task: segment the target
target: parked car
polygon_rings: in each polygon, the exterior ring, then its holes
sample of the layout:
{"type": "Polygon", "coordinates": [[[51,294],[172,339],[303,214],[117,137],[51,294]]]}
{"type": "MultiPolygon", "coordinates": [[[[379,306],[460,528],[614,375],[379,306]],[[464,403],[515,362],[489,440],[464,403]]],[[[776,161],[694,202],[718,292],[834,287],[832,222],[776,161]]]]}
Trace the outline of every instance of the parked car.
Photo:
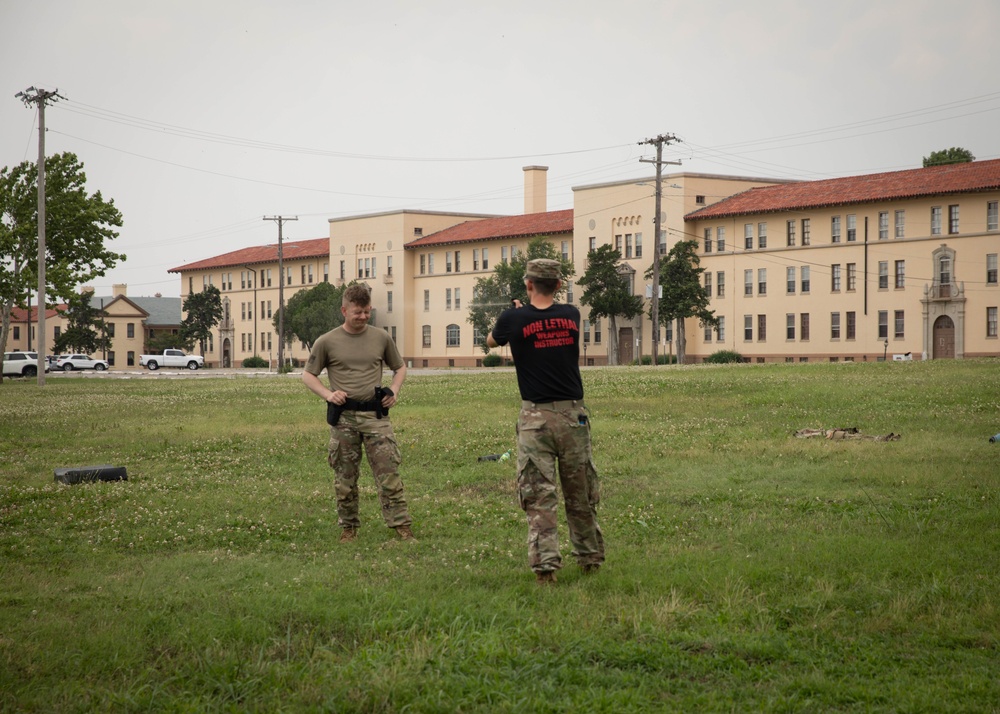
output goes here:
{"type": "MultiPolygon", "coordinates": [[[[34,352],[11,352],[3,354],[2,369],[3,376],[16,376],[33,377],[37,376],[37,365],[38,355],[34,352]]],[[[49,365],[46,362],[45,373],[50,371],[49,365]]]]}
{"type": "Polygon", "coordinates": [[[55,369],[67,372],[79,370],[93,369],[97,371],[103,371],[108,369],[109,365],[108,361],[103,359],[94,359],[82,354],[73,354],[66,356],[61,356],[56,362],[55,369]]]}

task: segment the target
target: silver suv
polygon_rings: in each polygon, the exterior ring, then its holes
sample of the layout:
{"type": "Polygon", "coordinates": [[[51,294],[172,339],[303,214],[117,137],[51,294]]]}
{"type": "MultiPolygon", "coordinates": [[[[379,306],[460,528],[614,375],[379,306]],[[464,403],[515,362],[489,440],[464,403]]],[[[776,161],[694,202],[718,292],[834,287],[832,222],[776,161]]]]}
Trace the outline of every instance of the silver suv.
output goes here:
{"type": "MultiPolygon", "coordinates": [[[[37,376],[37,353],[33,352],[8,352],[3,355],[2,370],[3,376],[16,376],[33,377],[37,376]]],[[[44,369],[46,373],[50,371],[47,361],[44,369]]]]}

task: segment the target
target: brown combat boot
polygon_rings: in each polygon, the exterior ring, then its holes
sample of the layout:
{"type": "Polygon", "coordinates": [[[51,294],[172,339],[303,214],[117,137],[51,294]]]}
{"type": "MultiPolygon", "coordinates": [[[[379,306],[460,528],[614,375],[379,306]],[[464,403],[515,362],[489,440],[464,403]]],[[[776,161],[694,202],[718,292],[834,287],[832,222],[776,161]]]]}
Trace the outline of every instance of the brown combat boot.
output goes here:
{"type": "Polygon", "coordinates": [[[404,541],[416,541],[415,537],[410,527],[410,526],[405,525],[394,528],[399,538],[404,541]]]}
{"type": "Polygon", "coordinates": [[[346,543],[356,541],[358,533],[358,529],[351,527],[345,527],[343,530],[339,540],[340,543],[346,543]]]}
{"type": "Polygon", "coordinates": [[[582,571],[584,575],[589,575],[596,574],[600,570],[601,564],[599,563],[586,563],[581,566],[582,571]]]}
{"type": "Polygon", "coordinates": [[[556,575],[554,571],[548,571],[546,572],[542,572],[536,573],[536,583],[541,586],[552,585],[556,585],[556,575]]]}

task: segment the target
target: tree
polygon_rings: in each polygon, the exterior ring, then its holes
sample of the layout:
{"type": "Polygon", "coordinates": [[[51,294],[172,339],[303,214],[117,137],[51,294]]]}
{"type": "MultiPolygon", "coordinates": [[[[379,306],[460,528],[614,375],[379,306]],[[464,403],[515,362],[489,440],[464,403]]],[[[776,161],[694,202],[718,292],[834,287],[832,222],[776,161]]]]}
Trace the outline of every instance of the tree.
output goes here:
{"type": "Polygon", "coordinates": [[[923,158],[923,167],[950,164],[971,162],[975,160],[975,156],[969,150],[959,147],[952,147],[944,150],[934,151],[929,155],[923,158]]]}
{"type": "Polygon", "coordinates": [[[102,311],[91,305],[92,293],[88,291],[75,294],[69,298],[66,313],[68,323],[67,327],[54,342],[53,352],[57,354],[72,352],[91,354],[108,350],[113,342],[107,332],[107,328],[102,311]]]}
{"type": "Polygon", "coordinates": [[[215,326],[219,323],[223,316],[223,311],[220,290],[213,285],[209,285],[201,293],[190,293],[184,302],[182,308],[187,314],[181,324],[180,339],[187,344],[198,343],[203,357],[206,351],[208,337],[215,326]]]}
{"type": "MultiPolygon", "coordinates": [[[[683,319],[696,316],[703,325],[718,326],[718,318],[708,309],[709,297],[701,282],[701,276],[704,271],[700,266],[700,260],[697,253],[698,242],[694,240],[678,241],[668,253],[665,260],[661,261],[660,284],[664,293],[659,302],[659,317],[662,322],[676,319],[677,360],[680,365],[684,363],[686,351],[686,340],[683,319]]],[[[651,277],[652,267],[646,273],[647,278],[651,277]]]]}
{"type": "Polygon", "coordinates": [[[563,259],[557,248],[544,237],[539,236],[532,239],[529,243],[526,250],[518,253],[511,261],[502,261],[495,266],[493,275],[477,280],[467,320],[484,339],[480,346],[486,354],[489,350],[485,343],[485,337],[492,328],[501,312],[510,306],[512,300],[516,299],[527,302],[527,295],[524,279],[528,261],[535,259],[556,259],[561,263],[563,286],[556,294],[557,299],[564,293],[566,281],[576,273],[572,262],[563,259]]]}
{"type": "MultiPolygon", "coordinates": [[[[294,338],[301,340],[310,350],[318,337],[343,324],[344,318],[341,310],[343,295],[348,285],[336,287],[326,282],[322,282],[310,289],[297,291],[286,303],[284,322],[286,344],[294,338]]],[[[279,316],[275,313],[273,321],[275,332],[278,332],[279,316]]]]}
{"type": "MultiPolygon", "coordinates": [[[[70,298],[81,284],[104,275],[127,256],[108,250],[105,244],[119,235],[113,228],[122,226],[122,216],[112,201],[105,201],[99,191],[90,196],[86,192],[86,175],[76,155],[68,152],[46,158],[46,293],[48,306],[54,306],[60,297],[70,298]]],[[[14,167],[0,169],[0,351],[5,350],[12,311],[15,306],[30,309],[30,292],[37,289],[38,222],[37,201],[37,164],[24,162],[14,167]]]]}
{"type": "Polygon", "coordinates": [[[608,319],[608,363],[612,365],[618,364],[618,341],[617,316],[633,319],[643,313],[643,299],[630,293],[628,284],[620,271],[621,252],[609,244],[588,253],[588,268],[577,284],[586,287],[579,302],[590,307],[590,319],[605,317],[608,319]]]}

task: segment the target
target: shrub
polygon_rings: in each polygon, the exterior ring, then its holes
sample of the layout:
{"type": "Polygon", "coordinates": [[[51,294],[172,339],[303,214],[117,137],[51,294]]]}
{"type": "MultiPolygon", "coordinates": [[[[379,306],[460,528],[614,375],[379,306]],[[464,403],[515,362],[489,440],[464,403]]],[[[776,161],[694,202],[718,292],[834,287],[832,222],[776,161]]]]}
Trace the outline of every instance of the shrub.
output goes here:
{"type": "Polygon", "coordinates": [[[503,362],[502,358],[499,354],[491,353],[485,356],[482,361],[482,365],[485,367],[493,367],[500,366],[503,362]]]}
{"type": "Polygon", "coordinates": [[[714,364],[736,363],[740,363],[744,361],[742,355],[735,351],[731,350],[724,350],[714,353],[705,359],[705,363],[714,364]]]}
{"type": "Polygon", "coordinates": [[[268,361],[257,355],[246,358],[242,361],[242,366],[245,368],[265,368],[269,366],[268,361]]]}
{"type": "MultiPolygon", "coordinates": [[[[671,354],[657,354],[657,365],[676,364],[676,356],[671,354]]],[[[642,365],[652,365],[652,355],[643,355],[640,360],[633,360],[632,364],[635,365],[641,364],[642,365]]]]}

